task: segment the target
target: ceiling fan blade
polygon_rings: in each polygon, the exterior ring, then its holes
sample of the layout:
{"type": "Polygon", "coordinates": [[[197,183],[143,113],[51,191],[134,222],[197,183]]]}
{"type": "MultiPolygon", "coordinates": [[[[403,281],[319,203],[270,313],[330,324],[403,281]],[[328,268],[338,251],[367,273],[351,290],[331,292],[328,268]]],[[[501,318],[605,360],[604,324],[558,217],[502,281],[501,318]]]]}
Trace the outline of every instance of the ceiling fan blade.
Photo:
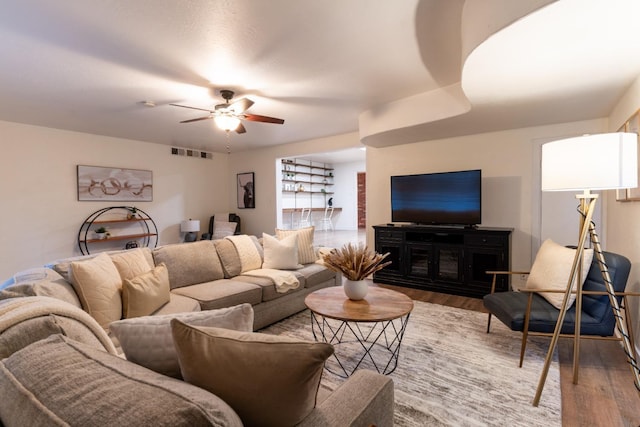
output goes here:
{"type": "Polygon", "coordinates": [[[212,113],[214,112],[214,111],[206,109],[194,107],[183,105],[170,103],[169,105],[178,107],[192,109],[196,110],[205,111],[212,113]]]}
{"type": "Polygon", "coordinates": [[[236,129],[235,132],[239,134],[246,133],[246,128],[240,123],[236,129]]]}
{"type": "Polygon", "coordinates": [[[197,121],[209,119],[213,118],[213,116],[209,115],[208,116],[200,117],[198,118],[181,121],[179,122],[182,123],[189,123],[197,121]]]}
{"type": "Polygon", "coordinates": [[[255,103],[251,100],[247,98],[242,98],[230,104],[227,108],[237,114],[241,114],[249,108],[255,103]]]}
{"type": "Polygon", "coordinates": [[[279,124],[283,124],[285,120],[266,116],[250,114],[245,114],[247,115],[243,115],[243,118],[250,121],[263,122],[268,123],[279,124]]]}

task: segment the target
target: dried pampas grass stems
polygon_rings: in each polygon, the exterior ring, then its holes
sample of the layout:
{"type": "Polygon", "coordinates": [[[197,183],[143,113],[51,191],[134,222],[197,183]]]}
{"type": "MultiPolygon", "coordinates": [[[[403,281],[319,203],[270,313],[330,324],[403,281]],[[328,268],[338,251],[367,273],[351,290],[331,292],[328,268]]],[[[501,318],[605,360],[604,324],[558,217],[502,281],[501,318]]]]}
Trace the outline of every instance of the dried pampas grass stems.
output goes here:
{"type": "Polygon", "coordinates": [[[323,260],[326,267],[333,271],[340,272],[349,280],[359,281],[389,265],[392,261],[382,262],[389,254],[388,252],[382,255],[368,249],[366,245],[362,243],[355,245],[348,243],[339,249],[334,249],[327,254],[323,255],[323,260]]]}

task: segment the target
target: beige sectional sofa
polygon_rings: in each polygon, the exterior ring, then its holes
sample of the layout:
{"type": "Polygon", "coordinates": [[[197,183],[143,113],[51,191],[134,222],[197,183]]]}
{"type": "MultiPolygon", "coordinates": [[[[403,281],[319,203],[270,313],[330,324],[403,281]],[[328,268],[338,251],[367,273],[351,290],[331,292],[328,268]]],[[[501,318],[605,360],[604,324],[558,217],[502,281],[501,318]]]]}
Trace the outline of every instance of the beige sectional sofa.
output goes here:
{"type": "MultiPolygon", "coordinates": [[[[341,285],[340,275],[315,262],[304,264],[300,268],[290,271],[299,281],[299,287],[282,293],[278,292],[272,280],[266,277],[260,277],[243,275],[240,257],[230,239],[222,239],[213,241],[205,240],[196,242],[172,244],[153,249],[143,248],[110,254],[112,261],[121,264],[130,265],[136,262],[132,253],[138,252],[144,256],[149,266],[134,268],[134,273],[165,263],[168,271],[170,290],[169,301],[163,304],[149,315],[216,309],[249,302],[253,307],[255,314],[254,331],[305,309],[304,298],[310,293],[323,287],[341,285]]],[[[89,257],[63,259],[49,265],[62,277],[51,275],[48,294],[57,298],[56,287],[61,284],[60,293],[69,301],[91,313],[80,294],[77,300],[66,296],[78,291],[78,288],[71,285],[70,264],[95,258],[89,257]]],[[[252,239],[261,257],[265,257],[260,242],[255,236],[244,236],[252,239]]],[[[115,296],[112,303],[117,305],[123,302],[115,296]]],[[[120,319],[111,317],[107,320],[113,321],[120,319]]],[[[122,269],[117,263],[120,274],[122,269]]]]}
{"type": "MultiPolygon", "coordinates": [[[[0,371],[0,387],[7,398],[0,399],[0,420],[5,426],[79,423],[87,425],[132,425],[250,425],[256,422],[255,402],[251,398],[258,390],[247,392],[247,404],[226,402],[224,395],[190,378],[180,379],[177,356],[170,333],[176,319],[207,340],[233,340],[241,352],[226,359],[241,360],[249,355],[266,354],[263,341],[254,331],[303,310],[305,296],[317,289],[338,285],[342,277],[316,262],[307,262],[294,270],[284,271],[245,271],[248,257],[229,239],[168,245],[151,250],[146,248],[57,261],[39,277],[17,283],[0,291],[0,371]],[[114,332],[128,338],[129,351],[121,345],[114,332]],[[294,277],[298,287],[289,285],[294,277]],[[218,338],[220,327],[226,335],[218,338]],[[253,421],[247,422],[246,415],[251,414],[253,421]],[[114,269],[120,279],[114,279],[114,269]]],[[[317,383],[306,384],[308,409],[299,414],[294,424],[308,426],[393,425],[393,382],[387,377],[362,369],[332,393],[319,393],[317,383]]],[[[288,368],[289,360],[269,363],[264,390],[283,386],[288,368]]],[[[219,365],[220,361],[199,359],[205,351],[190,351],[180,350],[181,361],[197,367],[219,365]]],[[[265,258],[264,249],[257,238],[244,236],[245,250],[250,238],[262,262],[265,258]]],[[[310,376],[319,379],[323,359],[314,355],[316,374],[310,376]]],[[[243,386],[256,387],[252,378],[237,381],[243,386]]],[[[289,412],[283,409],[264,415],[277,417],[289,412]]],[[[302,343],[302,351],[324,344],[302,343]]],[[[274,395],[274,405],[283,401],[274,395]]],[[[253,268],[257,260],[253,252],[253,268]]]]}

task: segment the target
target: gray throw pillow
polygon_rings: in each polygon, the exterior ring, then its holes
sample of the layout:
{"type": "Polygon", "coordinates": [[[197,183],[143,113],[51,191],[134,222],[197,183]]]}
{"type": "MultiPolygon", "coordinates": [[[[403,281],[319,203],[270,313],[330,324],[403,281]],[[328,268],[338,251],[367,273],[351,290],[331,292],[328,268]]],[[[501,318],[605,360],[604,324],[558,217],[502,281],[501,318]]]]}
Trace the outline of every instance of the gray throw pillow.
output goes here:
{"type": "Polygon", "coordinates": [[[0,418],[5,425],[33,426],[66,425],[91,426],[147,426],[242,426],[239,416],[225,402],[215,395],[186,383],[153,372],[118,357],[74,341],[60,335],[54,335],[46,339],[35,342],[0,362],[0,388],[2,395],[0,402],[0,418]]]}
{"type": "Polygon", "coordinates": [[[127,360],[148,368],[162,374],[181,379],[180,369],[172,336],[170,321],[175,318],[180,320],[190,325],[203,326],[212,326],[241,331],[252,331],[254,318],[253,308],[250,304],[245,303],[233,307],[197,312],[138,317],[116,321],[110,324],[110,330],[119,341],[127,360]]]}

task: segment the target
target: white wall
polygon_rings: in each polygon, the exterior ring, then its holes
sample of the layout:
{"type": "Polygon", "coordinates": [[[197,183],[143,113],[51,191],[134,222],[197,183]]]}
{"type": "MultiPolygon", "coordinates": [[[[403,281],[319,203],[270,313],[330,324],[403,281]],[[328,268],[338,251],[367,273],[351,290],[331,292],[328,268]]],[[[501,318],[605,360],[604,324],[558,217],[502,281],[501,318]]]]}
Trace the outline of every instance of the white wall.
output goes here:
{"type": "Polygon", "coordinates": [[[333,206],[341,208],[343,210],[334,213],[334,229],[339,230],[357,230],[357,200],[358,196],[357,189],[357,174],[366,170],[366,161],[360,161],[354,162],[338,163],[333,165],[335,178],[334,177],[333,196],[333,206]]]}
{"type": "MultiPolygon", "coordinates": [[[[367,148],[367,240],[370,245],[373,241],[373,225],[388,223],[391,219],[390,196],[390,175],[396,175],[474,169],[481,169],[483,177],[482,188],[483,227],[513,227],[511,269],[528,270],[532,263],[532,224],[539,215],[539,206],[533,204],[533,191],[540,186],[532,181],[535,140],[585,132],[595,132],[603,124],[600,120],[556,125],[512,130],[437,140],[384,148],[367,148]]],[[[576,215],[572,210],[565,215],[576,215]]]]}
{"type": "Polygon", "coordinates": [[[80,254],[77,244],[77,234],[83,220],[100,208],[116,205],[135,205],[147,212],[158,225],[160,244],[180,241],[179,222],[187,218],[200,219],[203,232],[207,229],[209,216],[216,211],[229,211],[229,174],[226,155],[215,155],[211,160],[170,155],[170,146],[5,122],[0,122],[0,133],[3,137],[0,167],[2,178],[0,185],[0,198],[2,205],[0,212],[0,283],[18,271],[39,266],[56,259],[80,254]],[[152,170],[153,174],[153,201],[136,203],[118,202],[77,202],[76,169],[77,164],[152,170]]]}

